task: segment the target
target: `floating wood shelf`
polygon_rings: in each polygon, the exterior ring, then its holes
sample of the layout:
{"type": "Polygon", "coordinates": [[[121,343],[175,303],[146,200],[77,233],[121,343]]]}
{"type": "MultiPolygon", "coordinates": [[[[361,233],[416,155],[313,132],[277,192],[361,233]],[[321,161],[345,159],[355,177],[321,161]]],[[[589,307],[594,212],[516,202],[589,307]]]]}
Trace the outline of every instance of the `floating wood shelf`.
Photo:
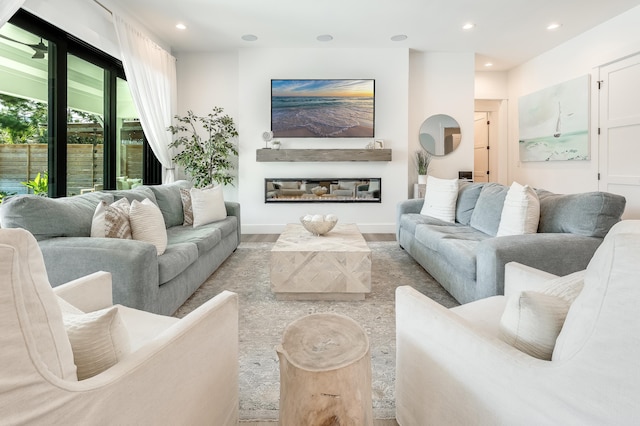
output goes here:
{"type": "Polygon", "coordinates": [[[256,152],[256,158],[257,162],[316,162],[359,161],[392,161],[392,149],[278,149],[258,149],[256,152]]]}

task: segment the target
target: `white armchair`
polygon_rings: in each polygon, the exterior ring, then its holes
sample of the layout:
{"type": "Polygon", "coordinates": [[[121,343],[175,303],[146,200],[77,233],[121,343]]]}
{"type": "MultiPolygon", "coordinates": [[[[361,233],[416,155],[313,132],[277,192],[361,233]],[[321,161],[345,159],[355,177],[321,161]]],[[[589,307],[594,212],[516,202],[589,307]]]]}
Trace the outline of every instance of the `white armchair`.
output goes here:
{"type": "Polygon", "coordinates": [[[584,287],[570,307],[555,343],[550,361],[535,358],[515,348],[500,338],[500,322],[508,297],[520,297],[522,290],[539,288],[554,276],[517,264],[508,264],[506,272],[506,296],[495,296],[450,309],[445,308],[409,287],[399,287],[396,294],[397,357],[396,398],[397,421],[401,425],[532,425],[637,424],[640,414],[640,315],[638,305],[640,294],[640,221],[623,221],[613,227],[584,272],[584,287]]]}
{"type": "Polygon", "coordinates": [[[0,411],[3,424],[19,425],[106,424],[205,425],[232,425],[238,422],[238,317],[237,294],[224,292],[181,319],[157,315],[117,305],[117,313],[129,334],[130,352],[122,354],[115,364],[90,378],[78,380],[76,369],[78,362],[77,348],[71,345],[60,306],[69,305],[59,301],[57,296],[84,312],[91,312],[112,306],[110,273],[98,272],[52,289],[49,284],[39,248],[32,235],[21,229],[2,229],[0,233],[0,319],[2,326],[0,360],[0,411]]]}

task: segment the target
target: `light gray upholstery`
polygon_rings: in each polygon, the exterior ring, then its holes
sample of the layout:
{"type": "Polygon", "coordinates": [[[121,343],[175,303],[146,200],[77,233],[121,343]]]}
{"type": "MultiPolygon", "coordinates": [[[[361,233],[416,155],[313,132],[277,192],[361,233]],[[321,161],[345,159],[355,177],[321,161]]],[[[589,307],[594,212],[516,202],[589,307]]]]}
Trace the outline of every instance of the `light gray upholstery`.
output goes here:
{"type": "Polygon", "coordinates": [[[625,198],[614,194],[599,192],[562,195],[538,189],[540,204],[540,220],[537,234],[496,237],[504,202],[508,187],[495,183],[472,183],[460,182],[456,207],[456,223],[450,223],[420,214],[424,199],[412,199],[399,203],[397,207],[397,241],[419,263],[461,304],[504,293],[504,264],[514,261],[557,275],[566,275],[584,269],[610,228],[620,220],[625,207],[625,198]]]}
{"type": "Polygon", "coordinates": [[[50,282],[53,287],[97,271],[105,271],[113,274],[113,302],[137,309],[167,315],[172,314],[218,267],[237,247],[240,241],[240,204],[226,201],[227,217],[223,220],[198,227],[183,226],[182,204],[179,189],[192,186],[186,181],[179,181],[169,185],[143,186],[134,189],[91,193],[72,197],[53,199],[31,195],[20,195],[6,199],[0,206],[0,224],[5,228],[23,228],[29,230],[38,240],[45,262],[50,282]],[[167,227],[168,246],[164,254],[157,257],[156,248],[151,244],[141,241],[109,238],[90,238],[91,224],[96,205],[103,200],[109,203],[123,197],[133,201],[148,198],[159,206],[167,227]]]}

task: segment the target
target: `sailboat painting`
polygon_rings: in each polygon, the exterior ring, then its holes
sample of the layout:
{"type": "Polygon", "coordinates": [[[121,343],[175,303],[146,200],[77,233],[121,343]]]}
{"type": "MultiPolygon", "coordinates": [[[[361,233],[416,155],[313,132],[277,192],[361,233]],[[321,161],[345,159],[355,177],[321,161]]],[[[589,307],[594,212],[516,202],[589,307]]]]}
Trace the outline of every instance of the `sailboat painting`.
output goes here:
{"type": "Polygon", "coordinates": [[[524,162],[533,161],[548,161],[589,160],[589,74],[544,89],[519,98],[519,149],[520,161],[524,162]]]}

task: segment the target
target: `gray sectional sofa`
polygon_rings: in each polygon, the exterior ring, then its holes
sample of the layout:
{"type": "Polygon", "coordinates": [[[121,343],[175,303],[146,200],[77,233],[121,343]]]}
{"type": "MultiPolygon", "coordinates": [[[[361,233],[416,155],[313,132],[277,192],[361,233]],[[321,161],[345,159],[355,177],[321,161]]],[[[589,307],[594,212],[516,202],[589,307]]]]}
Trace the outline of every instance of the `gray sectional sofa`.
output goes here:
{"type": "Polygon", "coordinates": [[[610,228],[621,219],[626,200],[623,196],[602,192],[592,192],[577,194],[556,194],[540,189],[536,190],[540,203],[540,219],[537,233],[496,237],[500,221],[503,204],[509,187],[494,183],[470,183],[460,181],[454,224],[420,214],[424,199],[412,199],[399,203],[397,207],[397,237],[399,244],[459,302],[464,303],[491,296],[504,294],[504,267],[506,263],[514,261],[561,276],[584,269],[610,228]]]}
{"type": "Polygon", "coordinates": [[[171,184],[152,186],[141,186],[131,190],[121,190],[89,193],[78,196],[54,199],[30,195],[20,195],[6,199],[0,206],[0,225],[4,228],[23,228],[29,230],[37,239],[43,254],[50,282],[53,287],[100,270],[113,273],[113,298],[115,303],[150,312],[167,315],[173,314],[237,247],[240,241],[240,204],[226,201],[227,217],[223,220],[198,227],[183,226],[183,211],[179,188],[191,188],[190,182],[179,181],[171,184]],[[159,206],[165,222],[168,240],[167,250],[158,257],[155,245],[145,242],[126,239],[90,237],[93,215],[97,205],[103,200],[110,203],[125,196],[130,201],[148,198],[159,206]]]}

